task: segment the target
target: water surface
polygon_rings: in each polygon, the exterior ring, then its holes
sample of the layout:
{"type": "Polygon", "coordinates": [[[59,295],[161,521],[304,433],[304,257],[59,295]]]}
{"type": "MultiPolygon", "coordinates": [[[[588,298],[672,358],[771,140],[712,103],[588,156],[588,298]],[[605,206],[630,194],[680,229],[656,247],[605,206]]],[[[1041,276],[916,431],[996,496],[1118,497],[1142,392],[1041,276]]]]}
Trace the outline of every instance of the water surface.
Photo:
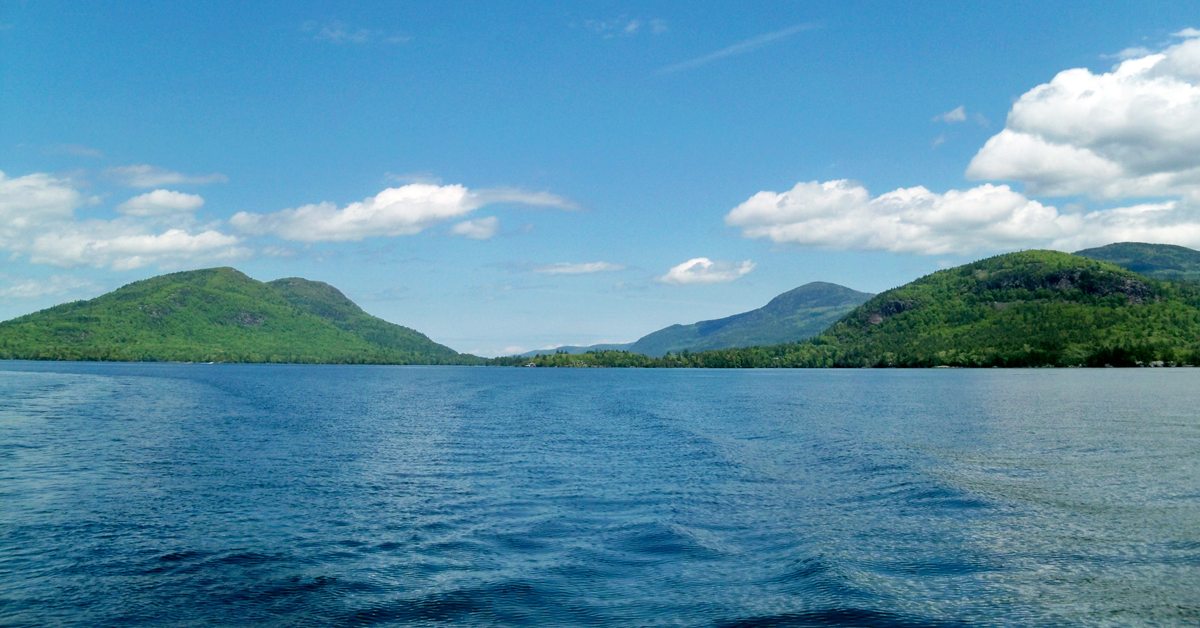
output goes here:
{"type": "Polygon", "coordinates": [[[183,624],[368,625],[377,623],[782,625],[869,624],[932,625],[1169,624],[1200,623],[1200,370],[943,370],[903,371],[571,370],[446,367],[368,367],[0,362],[0,625],[138,625],[183,624]]]}

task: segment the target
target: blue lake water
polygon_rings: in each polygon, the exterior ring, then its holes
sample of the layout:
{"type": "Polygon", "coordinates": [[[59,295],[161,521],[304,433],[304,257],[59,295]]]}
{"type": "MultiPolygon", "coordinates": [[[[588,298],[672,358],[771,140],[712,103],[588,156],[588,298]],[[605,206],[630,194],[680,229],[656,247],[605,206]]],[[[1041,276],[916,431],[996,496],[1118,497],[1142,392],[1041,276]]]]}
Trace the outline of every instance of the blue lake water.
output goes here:
{"type": "Polygon", "coordinates": [[[1200,370],[940,370],[906,371],[567,370],[448,367],[367,367],[0,362],[0,625],[359,625],[405,623],[580,625],[906,625],[1187,624],[1200,622],[1200,370]]]}

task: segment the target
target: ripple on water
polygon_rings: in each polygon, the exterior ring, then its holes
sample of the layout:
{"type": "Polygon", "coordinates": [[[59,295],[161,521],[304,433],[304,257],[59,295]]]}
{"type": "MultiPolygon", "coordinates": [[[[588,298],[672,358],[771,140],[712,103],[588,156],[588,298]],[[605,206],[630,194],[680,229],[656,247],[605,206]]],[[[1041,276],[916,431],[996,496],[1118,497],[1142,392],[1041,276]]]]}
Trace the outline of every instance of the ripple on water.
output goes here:
{"type": "Polygon", "coordinates": [[[1200,493],[1200,421],[1193,409],[1200,371],[1165,373],[973,372],[567,371],[500,369],[27,364],[1,367],[49,372],[0,372],[0,625],[369,625],[373,624],[702,625],[1033,625],[1194,623],[1200,620],[1200,493]]]}

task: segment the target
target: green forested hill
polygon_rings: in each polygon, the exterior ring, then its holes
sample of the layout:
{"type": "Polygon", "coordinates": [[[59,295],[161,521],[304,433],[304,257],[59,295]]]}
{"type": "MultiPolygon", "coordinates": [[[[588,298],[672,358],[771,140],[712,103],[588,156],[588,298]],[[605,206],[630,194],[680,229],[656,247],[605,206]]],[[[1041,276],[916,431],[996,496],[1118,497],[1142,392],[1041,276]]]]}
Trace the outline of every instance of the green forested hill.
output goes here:
{"type": "Polygon", "coordinates": [[[1176,245],[1129,242],[1122,242],[1079,251],[1074,254],[1093,259],[1110,262],[1138,273],[1161,279],[1172,280],[1200,281],[1200,251],[1176,245]]]}
{"type": "Polygon", "coordinates": [[[628,353],[604,353],[581,356],[545,356],[534,364],[585,366],[592,365],[746,367],[797,366],[805,367],[918,366],[1121,366],[1162,362],[1166,364],[1200,364],[1200,286],[1155,280],[1108,263],[1054,251],[1029,251],[998,256],[932,274],[873,297],[814,339],[807,342],[640,359],[628,353]]]}
{"type": "Polygon", "coordinates": [[[1052,251],[1030,251],[1003,255],[941,271],[875,297],[823,334],[820,341],[838,347],[838,363],[844,365],[935,366],[1127,365],[1157,361],[1194,364],[1200,356],[1200,295],[1195,288],[1157,281],[1105,262],[1052,251]]]}
{"type": "Polygon", "coordinates": [[[816,335],[872,296],[835,284],[823,282],[812,282],[779,295],[761,308],[719,319],[704,321],[686,325],[673,325],[643,337],[628,347],[629,351],[655,356],[686,351],[696,352],[714,349],[777,344],[802,340],[816,335]]]}
{"type": "Polygon", "coordinates": [[[344,363],[458,363],[479,361],[472,356],[463,356],[413,330],[369,316],[330,285],[299,279],[286,279],[268,283],[258,282],[230,267],[167,274],[137,282],[91,300],[69,303],[0,323],[0,359],[140,360],[344,363]]]}

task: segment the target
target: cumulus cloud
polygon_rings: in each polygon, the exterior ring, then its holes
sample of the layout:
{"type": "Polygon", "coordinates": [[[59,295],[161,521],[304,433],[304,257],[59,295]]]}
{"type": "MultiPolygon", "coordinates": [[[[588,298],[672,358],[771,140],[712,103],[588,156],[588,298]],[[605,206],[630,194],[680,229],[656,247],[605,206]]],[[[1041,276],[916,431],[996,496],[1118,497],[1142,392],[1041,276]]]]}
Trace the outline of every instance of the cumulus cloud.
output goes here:
{"type": "Polygon", "coordinates": [[[848,249],[927,254],[961,254],[1044,247],[1069,251],[1119,241],[1152,241],[1200,247],[1200,213],[1177,201],[1086,211],[1063,211],[1027,197],[1005,185],[984,184],[970,189],[935,193],[923,187],[902,188],[874,197],[861,185],[846,180],[802,182],[786,192],[760,191],[730,211],[725,218],[728,225],[739,227],[745,237],[768,239],[775,242],[848,249]]]}
{"type": "Polygon", "coordinates": [[[65,225],[59,229],[36,236],[26,251],[31,262],[64,267],[88,266],[109,267],[118,270],[128,270],[150,265],[164,265],[208,261],[222,261],[240,259],[250,255],[250,250],[240,246],[238,238],[213,230],[191,233],[182,229],[169,229],[159,233],[143,233],[136,225],[121,221],[92,221],[73,225],[65,225]]]}
{"type": "Polygon", "coordinates": [[[156,216],[184,212],[192,212],[203,206],[204,200],[200,195],[183,193],[164,189],[156,189],[156,190],[136,196],[126,201],[116,208],[120,213],[131,216],[156,216]]]}
{"type": "Polygon", "coordinates": [[[507,202],[538,206],[573,208],[574,204],[553,194],[502,188],[473,191],[459,184],[439,185],[424,183],[414,183],[386,189],[372,197],[340,207],[330,202],[307,205],[266,214],[239,211],[229,220],[232,225],[243,232],[258,235],[271,234],[287,240],[302,241],[355,241],[371,237],[413,235],[439,223],[462,217],[486,205],[507,202]]]}
{"type": "Polygon", "coordinates": [[[453,234],[476,240],[486,240],[491,238],[497,233],[499,225],[499,219],[493,216],[459,222],[449,230],[453,234]]]}
{"type": "Polygon", "coordinates": [[[85,265],[126,269],[155,264],[176,264],[207,260],[236,259],[248,255],[249,251],[240,245],[239,238],[208,229],[195,233],[179,226],[163,229],[143,220],[150,210],[173,204],[177,222],[191,222],[188,206],[197,207],[201,197],[160,190],[134,198],[120,207],[129,214],[114,220],[77,221],[74,211],[88,201],[69,181],[42,172],[10,179],[0,172],[0,249],[18,255],[26,255],[31,262],[66,267],[85,265]]]}
{"type": "MultiPolygon", "coordinates": [[[[966,175],[974,179],[1013,180],[1022,182],[1029,193],[1048,196],[1088,195],[1094,198],[1110,199],[1184,195],[1194,201],[1200,200],[1200,39],[1191,37],[1160,52],[1127,59],[1108,72],[1097,73],[1081,68],[1067,70],[1022,95],[1010,110],[1005,129],[988,140],[971,161],[966,175]]],[[[1178,33],[1181,37],[1190,35],[1190,29],[1178,33]]]]}
{"type": "Polygon", "coordinates": [[[624,265],[601,261],[594,262],[572,263],[563,262],[540,266],[533,268],[534,272],[545,274],[566,274],[570,275],[617,271],[625,269],[624,265]]]}
{"type": "Polygon", "coordinates": [[[107,174],[113,179],[126,186],[138,188],[152,188],[170,185],[190,184],[195,185],[227,182],[228,178],[224,174],[216,173],[201,175],[190,175],[165,169],[147,164],[135,164],[108,169],[107,174]]]}
{"type": "Polygon", "coordinates": [[[751,260],[745,260],[739,263],[720,261],[714,261],[706,257],[699,257],[690,259],[673,267],[665,274],[658,278],[660,282],[679,285],[725,283],[733,281],[747,274],[753,270],[755,265],[751,260]]]}
{"type": "Polygon", "coordinates": [[[1173,37],[1180,38],[1200,38],[1200,29],[1189,27],[1176,32],[1172,34],[1173,37]]]}
{"type": "Polygon", "coordinates": [[[43,173],[36,173],[13,178],[0,171],[0,245],[6,236],[11,237],[18,232],[50,222],[70,218],[75,210],[85,202],[84,196],[67,180],[43,173]]]}

